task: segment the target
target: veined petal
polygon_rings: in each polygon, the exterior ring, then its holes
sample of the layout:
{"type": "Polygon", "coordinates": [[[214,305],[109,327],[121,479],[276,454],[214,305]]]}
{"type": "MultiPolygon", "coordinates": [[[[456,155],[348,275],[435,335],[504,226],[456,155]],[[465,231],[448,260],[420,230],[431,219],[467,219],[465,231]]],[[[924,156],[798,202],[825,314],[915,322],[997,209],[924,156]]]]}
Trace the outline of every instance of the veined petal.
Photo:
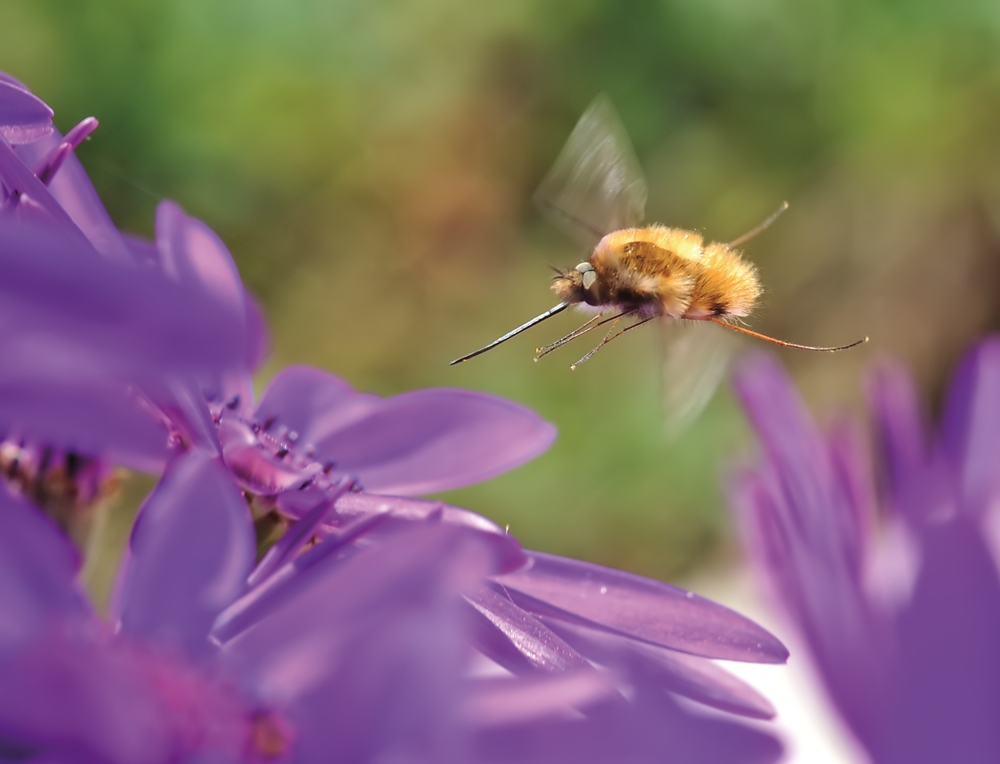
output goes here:
{"type": "Polygon", "coordinates": [[[306,366],[291,366],[283,369],[271,380],[264,392],[255,413],[256,420],[270,430],[283,427],[288,431],[297,433],[299,443],[313,445],[327,435],[362,417],[377,406],[379,399],[374,395],[357,393],[349,384],[329,372],[306,366]]]}
{"type": "Polygon", "coordinates": [[[250,517],[245,503],[218,457],[190,451],[173,462],[140,511],[130,542],[130,557],[122,572],[119,620],[122,633],[144,637],[185,651],[188,655],[201,656],[208,652],[208,632],[216,616],[245,590],[247,577],[253,564],[255,546],[250,517]]]}
{"type": "Polygon", "coordinates": [[[768,719],[775,717],[775,710],[769,701],[751,686],[709,659],[638,642],[621,636],[551,619],[545,618],[546,622],[586,657],[614,669],[624,670],[625,665],[630,665],[633,671],[641,673],[645,681],[660,684],[665,689],[711,707],[751,718],[768,719]]]}
{"type": "Polygon", "coordinates": [[[510,592],[515,604],[536,614],[588,624],[639,640],[704,657],[758,662],[779,663],[787,660],[788,652],[774,636],[748,619],[722,606],[682,589],[631,574],[579,561],[529,551],[530,566],[498,577],[497,582],[510,592]]]}
{"type": "Polygon", "coordinates": [[[508,596],[487,586],[465,597],[470,607],[470,635],[473,645],[488,658],[515,674],[537,671],[583,671],[592,669],[588,661],[541,621],[515,605],[508,596]]]}
{"type": "Polygon", "coordinates": [[[338,469],[356,476],[366,491],[391,495],[414,495],[448,490],[483,480],[514,468],[545,451],[555,439],[555,428],[524,407],[494,396],[462,390],[430,389],[404,394],[382,401],[366,416],[313,442],[319,459],[335,461],[338,469]]]}
{"type": "Polygon", "coordinates": [[[462,527],[475,532],[490,549],[498,564],[498,571],[505,572],[523,567],[527,562],[527,558],[517,539],[486,518],[464,509],[437,502],[415,499],[381,496],[353,492],[342,495],[336,502],[335,509],[342,522],[352,520],[360,516],[385,513],[398,520],[417,523],[432,522],[462,527]]]}

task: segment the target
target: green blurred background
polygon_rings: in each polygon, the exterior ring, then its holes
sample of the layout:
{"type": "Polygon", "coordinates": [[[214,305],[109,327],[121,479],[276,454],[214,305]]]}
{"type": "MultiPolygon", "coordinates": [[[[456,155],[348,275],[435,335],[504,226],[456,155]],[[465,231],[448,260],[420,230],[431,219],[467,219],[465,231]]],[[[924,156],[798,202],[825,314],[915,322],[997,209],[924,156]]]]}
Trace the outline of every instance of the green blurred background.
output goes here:
{"type": "Polygon", "coordinates": [[[720,488],[725,465],[748,439],[738,410],[726,393],[678,440],[667,439],[661,423],[656,333],[639,331],[612,345],[575,373],[567,367],[590,346],[574,347],[532,364],[533,347],[561,335],[579,320],[564,315],[474,362],[450,369],[446,361],[483,344],[553,304],[548,265],[572,266],[586,256],[533,209],[530,196],[585,107],[602,90],[617,104],[650,181],[649,220],[703,231],[708,238],[727,241],[749,229],[787,198],[792,207],[779,223],[746,247],[767,289],[752,327],[797,342],[837,344],[870,334],[870,346],[837,356],[779,351],[821,412],[859,405],[862,369],[883,353],[908,360],[933,397],[965,343],[1000,321],[996,298],[1000,272],[1000,5],[990,0],[801,3],[790,0],[555,0],[551,2],[189,0],[77,2],[2,0],[0,65],[53,105],[62,131],[93,114],[102,127],[78,153],[116,222],[125,230],[151,236],[156,200],[169,197],[219,231],[271,320],[274,350],[260,382],[288,363],[317,364],[384,396],[427,385],[484,389],[530,405],[559,426],[560,439],[549,453],[513,473],[444,497],[508,525],[525,545],[671,579],[733,555],[720,488]]]}

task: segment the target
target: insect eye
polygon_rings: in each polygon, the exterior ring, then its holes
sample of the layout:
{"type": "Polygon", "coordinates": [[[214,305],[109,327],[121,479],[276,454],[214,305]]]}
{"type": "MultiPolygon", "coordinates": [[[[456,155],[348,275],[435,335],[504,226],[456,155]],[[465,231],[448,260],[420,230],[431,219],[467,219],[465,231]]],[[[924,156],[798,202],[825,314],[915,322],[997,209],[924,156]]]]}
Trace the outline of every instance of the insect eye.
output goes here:
{"type": "Polygon", "coordinates": [[[582,272],[582,283],[585,290],[590,290],[596,281],[597,279],[597,273],[591,268],[590,270],[582,272]]]}
{"type": "Polygon", "coordinates": [[[593,266],[590,262],[586,262],[586,261],[579,264],[574,269],[582,274],[595,271],[593,266]]]}

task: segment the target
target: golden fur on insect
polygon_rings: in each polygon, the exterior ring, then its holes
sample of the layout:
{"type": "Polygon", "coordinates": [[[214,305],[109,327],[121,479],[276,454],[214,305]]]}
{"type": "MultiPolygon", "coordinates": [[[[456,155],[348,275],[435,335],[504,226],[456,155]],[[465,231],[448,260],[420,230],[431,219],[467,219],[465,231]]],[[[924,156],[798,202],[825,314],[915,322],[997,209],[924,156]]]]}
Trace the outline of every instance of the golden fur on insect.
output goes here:
{"type": "Polygon", "coordinates": [[[562,301],[604,310],[611,308],[643,316],[662,315],[674,318],[695,319],[743,317],[750,313],[760,295],[760,286],[755,267],[743,259],[739,251],[718,243],[704,244],[701,235],[687,230],[660,226],[619,230],[604,236],[587,261],[593,269],[580,267],[558,274],[552,287],[562,301]]]}

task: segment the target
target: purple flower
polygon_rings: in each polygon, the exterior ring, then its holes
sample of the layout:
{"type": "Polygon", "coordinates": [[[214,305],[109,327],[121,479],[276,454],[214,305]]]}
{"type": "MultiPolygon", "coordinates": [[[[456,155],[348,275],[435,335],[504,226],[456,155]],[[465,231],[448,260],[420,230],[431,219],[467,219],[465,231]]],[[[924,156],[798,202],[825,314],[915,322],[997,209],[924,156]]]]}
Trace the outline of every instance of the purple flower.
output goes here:
{"type": "Polygon", "coordinates": [[[0,372],[0,466],[19,493],[51,510],[56,474],[64,474],[73,490],[98,489],[112,462],[166,471],[138,515],[106,625],[78,590],[76,554],[45,517],[0,489],[0,758],[119,762],[286,761],[580,761],[773,761],[779,750],[771,738],[723,718],[704,718],[678,702],[677,696],[745,716],[766,718],[774,714],[765,698],[711,662],[718,659],[782,662],[788,653],[774,637],[743,617],[681,589],[594,565],[528,552],[490,521],[466,510],[403,496],[446,490],[491,477],[532,458],[551,444],[555,429],[527,409],[492,396],[457,390],[423,390],[384,400],[356,392],[331,374],[298,366],[279,373],[256,406],[249,375],[266,351],[264,323],[224,245],[208,227],[166,202],[158,209],[155,244],[124,237],[115,230],[72,152],[97,123],[88,119],[61,138],[51,127],[51,111],[16,81],[0,76],[0,261],[7,280],[0,287],[0,349],[13,363],[0,372]]]}
{"type": "Polygon", "coordinates": [[[779,750],[771,738],[726,720],[695,715],[667,695],[652,658],[617,649],[581,620],[574,629],[619,658],[614,676],[584,662],[557,671],[505,677],[472,675],[474,612],[467,604],[519,553],[515,541],[501,532],[442,511],[434,522],[402,521],[402,513],[363,519],[308,546],[312,533],[290,533],[283,565],[254,567],[253,529],[243,501],[219,458],[192,450],[177,457],[140,513],[121,574],[110,627],[100,620],[75,585],[76,553],[49,520],[19,501],[0,492],[0,513],[6,530],[0,537],[0,752],[21,760],[122,762],[371,761],[392,757],[425,762],[661,761],[676,756],[687,762],[763,762],[776,760],[779,750]],[[629,702],[618,693],[622,684],[631,687],[629,702]]]}
{"type": "Polygon", "coordinates": [[[161,470],[170,450],[164,413],[187,406],[193,380],[223,379],[245,369],[255,335],[240,293],[238,302],[231,292],[240,282],[220,273],[219,258],[200,256],[210,248],[198,245],[212,234],[188,225],[187,261],[170,249],[172,206],[162,211],[164,233],[156,258],[116,230],[72,151],[98,126],[90,117],[61,137],[51,125],[52,111],[17,81],[0,73],[0,271],[0,355],[0,468],[10,484],[64,521],[76,509],[85,508],[98,497],[114,463],[155,471],[161,470]]]}
{"type": "MultiPolygon", "coordinates": [[[[371,523],[451,523],[477,530],[495,552],[503,570],[466,595],[471,645],[509,672],[523,676],[588,669],[592,661],[621,672],[639,667],[645,681],[717,708],[757,718],[771,718],[774,708],[758,693],[713,663],[712,659],[783,663],[788,652],[773,636],[738,614],[675,587],[591,564],[520,550],[515,541],[485,518],[441,503],[389,497],[368,491],[401,494],[450,488],[480,479],[532,457],[550,443],[555,431],[530,411],[492,396],[453,390],[425,390],[385,400],[356,393],[331,374],[297,366],[278,374],[253,412],[235,399],[216,414],[223,458],[245,493],[256,497],[259,530],[264,510],[292,524],[252,576],[255,582],[293,559],[293,550],[307,538],[347,533],[371,523]]],[[[219,633],[243,627],[282,601],[280,578],[256,598],[222,616],[219,633]]]]}
{"type": "Polygon", "coordinates": [[[888,513],[880,527],[875,521],[876,494],[856,431],[843,425],[826,439],[809,419],[786,374],[770,357],[753,357],[738,371],[737,388],[765,452],[759,469],[744,471],[733,484],[732,497],[750,554],[775,600],[804,638],[829,695],[844,721],[875,762],[992,762],[1000,760],[1000,666],[995,645],[1000,644],[1000,580],[989,528],[995,528],[1000,494],[1000,403],[1000,340],[990,339],[977,346],[960,365],[948,399],[941,437],[929,440],[910,377],[897,367],[885,366],[874,376],[871,391],[888,513]]]}
{"type": "Polygon", "coordinates": [[[348,475],[367,491],[392,495],[408,495],[438,492],[478,482],[517,466],[547,449],[555,438],[555,429],[528,409],[488,394],[448,389],[421,390],[386,399],[358,393],[332,374],[311,367],[297,366],[284,369],[271,381],[256,409],[251,410],[247,398],[231,399],[215,413],[223,457],[245,489],[259,495],[273,495],[325,478],[327,484],[338,475],[348,475]]]}

